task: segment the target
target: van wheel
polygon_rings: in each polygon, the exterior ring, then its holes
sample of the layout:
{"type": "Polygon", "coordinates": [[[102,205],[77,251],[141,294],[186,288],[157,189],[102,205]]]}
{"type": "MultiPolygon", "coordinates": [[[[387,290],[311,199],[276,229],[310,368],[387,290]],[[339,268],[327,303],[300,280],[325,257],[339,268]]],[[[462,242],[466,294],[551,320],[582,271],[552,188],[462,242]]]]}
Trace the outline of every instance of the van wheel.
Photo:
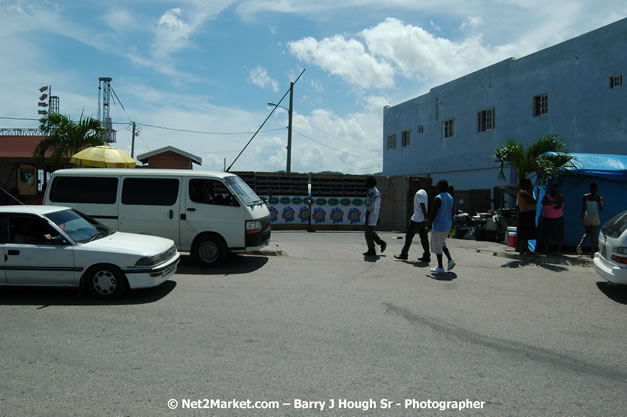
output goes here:
{"type": "Polygon", "coordinates": [[[120,297],[126,290],[128,286],[126,279],[119,269],[108,265],[97,265],[90,270],[87,276],[87,280],[86,284],[90,293],[96,298],[111,299],[120,297]]]}
{"type": "Polygon", "coordinates": [[[220,237],[213,235],[206,235],[198,238],[193,251],[195,257],[201,264],[213,266],[223,263],[227,255],[227,251],[226,246],[220,237]]]}

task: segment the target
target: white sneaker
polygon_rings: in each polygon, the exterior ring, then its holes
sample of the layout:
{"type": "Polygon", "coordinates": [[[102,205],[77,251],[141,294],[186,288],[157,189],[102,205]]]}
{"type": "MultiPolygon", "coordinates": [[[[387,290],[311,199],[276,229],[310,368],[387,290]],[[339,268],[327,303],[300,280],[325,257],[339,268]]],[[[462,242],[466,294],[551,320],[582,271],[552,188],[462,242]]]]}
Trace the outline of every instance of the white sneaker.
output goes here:
{"type": "Polygon", "coordinates": [[[450,271],[455,267],[456,263],[455,261],[451,259],[448,263],[447,270],[450,271]]]}
{"type": "Polygon", "coordinates": [[[446,272],[443,270],[445,269],[438,267],[440,266],[436,266],[432,268],[431,267],[430,272],[437,274],[446,272]]]}

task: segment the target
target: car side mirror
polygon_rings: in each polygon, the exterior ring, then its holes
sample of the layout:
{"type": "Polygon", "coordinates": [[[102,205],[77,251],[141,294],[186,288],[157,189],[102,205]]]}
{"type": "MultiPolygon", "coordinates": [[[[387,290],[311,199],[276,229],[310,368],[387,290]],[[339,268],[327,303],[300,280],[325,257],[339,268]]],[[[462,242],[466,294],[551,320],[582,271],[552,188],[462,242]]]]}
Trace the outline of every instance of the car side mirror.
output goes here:
{"type": "Polygon", "coordinates": [[[55,235],[57,236],[53,236],[50,240],[51,244],[57,246],[67,246],[71,244],[61,235],[55,235]]]}

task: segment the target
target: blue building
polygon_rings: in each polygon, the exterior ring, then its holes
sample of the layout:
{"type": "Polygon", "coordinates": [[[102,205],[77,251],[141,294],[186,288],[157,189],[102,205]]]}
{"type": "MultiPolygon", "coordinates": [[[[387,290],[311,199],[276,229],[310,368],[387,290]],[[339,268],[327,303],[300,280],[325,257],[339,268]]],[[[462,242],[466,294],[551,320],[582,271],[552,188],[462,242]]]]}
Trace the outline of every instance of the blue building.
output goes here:
{"type": "MultiPolygon", "coordinates": [[[[498,180],[498,170],[491,153],[509,138],[515,138],[527,146],[546,134],[555,133],[563,137],[570,152],[587,153],[627,154],[627,88],[622,78],[627,71],[627,18],[519,59],[511,58],[431,89],[429,93],[400,104],[384,107],[383,138],[383,176],[431,176],[434,183],[445,177],[457,190],[490,189],[505,182],[498,180]]],[[[506,171],[507,182],[517,182],[513,173],[506,171]]]]}

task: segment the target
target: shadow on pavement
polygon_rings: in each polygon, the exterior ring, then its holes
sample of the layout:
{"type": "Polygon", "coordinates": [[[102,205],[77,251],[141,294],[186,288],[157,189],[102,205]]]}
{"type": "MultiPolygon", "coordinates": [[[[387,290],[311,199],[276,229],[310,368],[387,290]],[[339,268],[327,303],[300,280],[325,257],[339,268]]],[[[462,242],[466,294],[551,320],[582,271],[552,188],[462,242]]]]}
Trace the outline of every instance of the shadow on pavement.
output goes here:
{"type": "Polygon", "coordinates": [[[198,275],[226,275],[245,274],[253,272],[264,266],[268,261],[268,256],[246,255],[231,255],[224,264],[216,267],[205,266],[200,264],[190,255],[182,255],[177,270],[177,274],[198,275]]]}
{"type": "Polygon", "coordinates": [[[452,281],[458,278],[457,274],[456,274],[452,272],[443,272],[445,273],[441,273],[435,274],[437,273],[431,273],[427,275],[429,277],[434,280],[441,281],[452,281]]]}
{"type": "Polygon", "coordinates": [[[627,286],[613,285],[606,282],[597,282],[596,284],[600,291],[604,294],[609,298],[614,301],[621,304],[627,305],[627,286]]]}
{"type": "Polygon", "coordinates": [[[554,261],[547,259],[530,258],[528,259],[523,259],[513,260],[502,265],[501,264],[501,268],[518,268],[532,265],[535,266],[546,269],[553,272],[563,272],[568,271],[568,267],[560,266],[563,263],[559,261],[554,261]]]}
{"type": "Polygon", "coordinates": [[[130,290],[119,299],[107,300],[103,300],[92,297],[86,291],[82,291],[77,288],[24,287],[4,287],[0,288],[0,305],[39,305],[39,310],[50,306],[113,305],[132,305],[152,303],[158,301],[168,295],[178,284],[174,281],[168,280],[158,287],[145,289],[130,290]]]}

